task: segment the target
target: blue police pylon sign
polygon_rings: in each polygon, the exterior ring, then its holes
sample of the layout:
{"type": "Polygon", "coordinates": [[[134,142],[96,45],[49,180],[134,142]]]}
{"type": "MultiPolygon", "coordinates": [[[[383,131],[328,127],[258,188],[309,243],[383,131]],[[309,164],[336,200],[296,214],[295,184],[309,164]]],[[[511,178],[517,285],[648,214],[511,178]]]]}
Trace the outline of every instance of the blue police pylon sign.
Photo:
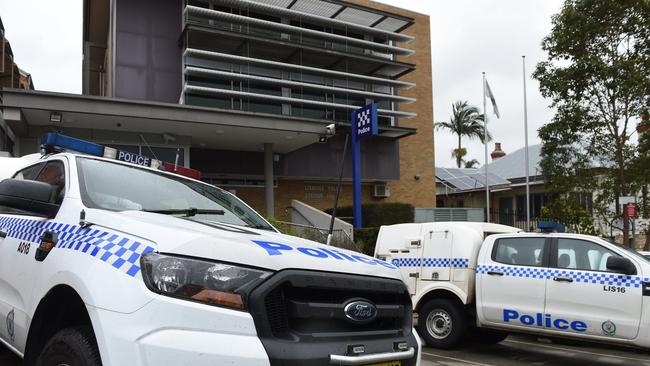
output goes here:
{"type": "Polygon", "coordinates": [[[352,112],[352,117],[351,121],[352,127],[352,139],[353,189],[354,228],[360,228],[362,224],[361,202],[361,161],[360,142],[364,139],[378,134],[378,124],[377,105],[373,103],[352,112]]]}

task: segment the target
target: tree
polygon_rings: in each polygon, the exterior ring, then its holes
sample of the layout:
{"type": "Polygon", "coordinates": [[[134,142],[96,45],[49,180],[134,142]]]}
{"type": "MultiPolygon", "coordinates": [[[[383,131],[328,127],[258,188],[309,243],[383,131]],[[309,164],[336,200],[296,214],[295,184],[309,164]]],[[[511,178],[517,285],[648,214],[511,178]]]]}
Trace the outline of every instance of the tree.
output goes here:
{"type": "MultiPolygon", "coordinates": [[[[462,137],[468,137],[469,139],[478,138],[481,142],[485,143],[484,138],[484,115],[479,113],[479,108],[469,105],[467,101],[457,101],[452,106],[452,114],[448,122],[435,122],[436,129],[441,129],[446,130],[458,136],[458,147],[452,151],[452,156],[455,157],[458,169],[462,167],[463,159],[467,152],[462,146],[461,141],[462,137]]],[[[491,141],[491,136],[488,132],[488,141],[491,141]]]]}
{"type": "MultiPolygon", "coordinates": [[[[614,215],[607,210],[617,198],[634,192],[634,183],[629,169],[636,148],[631,140],[633,122],[638,119],[650,100],[650,11],[650,0],[601,1],[597,0],[566,0],[559,14],[552,16],[552,32],[542,41],[542,49],[548,53],[548,59],[538,64],[534,76],[539,82],[542,95],[552,100],[552,105],[557,111],[552,121],[538,131],[543,144],[541,164],[548,188],[557,197],[566,197],[568,192],[595,192],[594,208],[605,215],[614,215]]],[[[627,244],[628,223],[625,219],[624,240],[627,244]]]]}
{"type": "MultiPolygon", "coordinates": [[[[649,190],[650,186],[650,131],[646,130],[645,132],[641,132],[639,138],[638,143],[637,154],[631,168],[632,172],[635,176],[635,181],[637,182],[642,193],[640,205],[640,214],[645,218],[650,218],[650,194],[649,190]]],[[[650,250],[650,225],[647,225],[645,229],[646,240],[644,244],[644,250],[650,250]]],[[[650,125],[650,114],[646,110],[642,117],[642,121],[638,126],[646,125],[650,125]]],[[[637,131],[642,131],[644,130],[638,127],[637,131]]]]}
{"type": "Polygon", "coordinates": [[[465,161],[464,162],[464,167],[468,169],[473,168],[478,168],[480,165],[479,161],[476,159],[471,159],[473,160],[465,161]]]}

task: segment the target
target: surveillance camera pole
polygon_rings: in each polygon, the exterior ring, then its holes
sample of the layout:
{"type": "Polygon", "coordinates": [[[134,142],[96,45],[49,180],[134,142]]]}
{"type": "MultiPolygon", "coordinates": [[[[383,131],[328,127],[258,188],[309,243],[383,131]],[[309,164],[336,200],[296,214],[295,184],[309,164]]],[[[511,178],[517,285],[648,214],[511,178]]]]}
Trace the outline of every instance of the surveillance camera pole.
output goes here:
{"type": "Polygon", "coordinates": [[[331,219],[330,223],[329,232],[327,238],[327,245],[331,245],[331,241],[333,234],[333,230],[336,216],[336,212],[341,190],[342,183],[342,179],[347,151],[348,141],[349,143],[350,134],[346,134],[346,137],[343,150],[343,153],[339,167],[339,174],[336,193],[335,199],[332,211],[331,219]]]}

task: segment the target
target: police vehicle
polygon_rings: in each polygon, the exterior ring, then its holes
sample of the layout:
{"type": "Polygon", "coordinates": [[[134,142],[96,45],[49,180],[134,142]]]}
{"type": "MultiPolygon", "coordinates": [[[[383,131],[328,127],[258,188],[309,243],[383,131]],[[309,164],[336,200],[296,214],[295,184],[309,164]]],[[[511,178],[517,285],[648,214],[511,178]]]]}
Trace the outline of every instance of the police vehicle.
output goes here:
{"type": "Polygon", "coordinates": [[[484,343],[495,343],[504,339],[508,333],[526,333],[557,337],[566,337],[631,346],[650,347],[650,261],[638,253],[593,236],[561,233],[523,233],[512,227],[494,224],[461,222],[387,225],[380,229],[375,253],[377,258],[398,266],[406,278],[418,318],[417,331],[431,347],[452,348],[468,337],[484,343]]]}
{"type": "Polygon", "coordinates": [[[419,366],[420,340],[412,326],[412,304],[398,267],[371,257],[282,234],[234,195],[206,183],[161,170],[167,164],[61,135],[47,134],[41,142],[47,154],[0,183],[0,341],[23,358],[26,365],[284,365],[346,365],[419,366]]]}

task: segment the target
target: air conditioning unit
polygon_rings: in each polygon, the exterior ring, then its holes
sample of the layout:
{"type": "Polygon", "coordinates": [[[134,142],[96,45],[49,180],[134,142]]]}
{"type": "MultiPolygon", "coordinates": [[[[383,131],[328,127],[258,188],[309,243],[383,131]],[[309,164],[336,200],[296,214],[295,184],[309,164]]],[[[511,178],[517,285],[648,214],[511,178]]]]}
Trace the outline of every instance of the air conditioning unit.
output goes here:
{"type": "Polygon", "coordinates": [[[378,198],[386,198],[390,196],[390,191],[389,187],[385,184],[375,184],[374,187],[374,192],[373,197],[378,198]]]}

